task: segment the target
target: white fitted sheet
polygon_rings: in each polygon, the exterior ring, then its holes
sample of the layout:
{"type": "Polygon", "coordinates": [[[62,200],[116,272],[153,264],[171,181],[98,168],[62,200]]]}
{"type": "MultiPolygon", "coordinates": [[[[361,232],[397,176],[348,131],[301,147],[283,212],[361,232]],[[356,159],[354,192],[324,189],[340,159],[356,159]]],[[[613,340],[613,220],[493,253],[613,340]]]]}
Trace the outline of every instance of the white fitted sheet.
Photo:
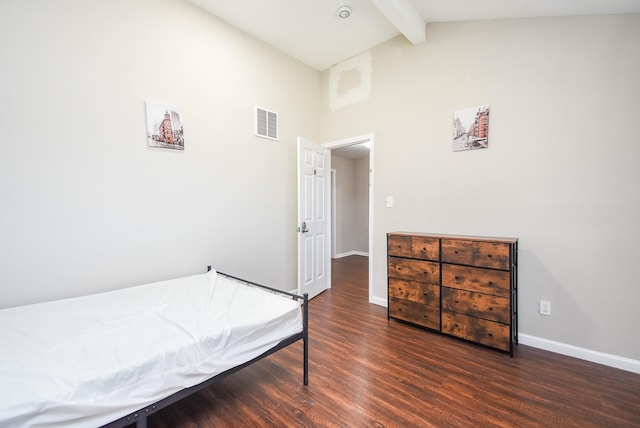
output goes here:
{"type": "Polygon", "coordinates": [[[200,383],[222,372],[255,358],[278,344],[282,340],[303,330],[300,303],[294,300],[236,282],[212,272],[205,274],[81,297],[0,310],[0,426],[66,427],[103,425],[160,400],[180,390],[200,383]]]}

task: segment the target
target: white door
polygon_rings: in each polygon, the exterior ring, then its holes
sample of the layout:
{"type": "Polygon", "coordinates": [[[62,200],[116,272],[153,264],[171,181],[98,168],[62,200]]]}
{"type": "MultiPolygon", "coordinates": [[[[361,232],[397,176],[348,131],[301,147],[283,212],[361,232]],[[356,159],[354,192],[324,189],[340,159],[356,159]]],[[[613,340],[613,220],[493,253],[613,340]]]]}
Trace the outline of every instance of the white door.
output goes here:
{"type": "Polygon", "coordinates": [[[298,154],[298,288],[299,294],[308,293],[310,299],[328,288],[330,284],[330,242],[328,211],[330,156],[330,151],[317,144],[298,136],[297,148],[298,154]]]}

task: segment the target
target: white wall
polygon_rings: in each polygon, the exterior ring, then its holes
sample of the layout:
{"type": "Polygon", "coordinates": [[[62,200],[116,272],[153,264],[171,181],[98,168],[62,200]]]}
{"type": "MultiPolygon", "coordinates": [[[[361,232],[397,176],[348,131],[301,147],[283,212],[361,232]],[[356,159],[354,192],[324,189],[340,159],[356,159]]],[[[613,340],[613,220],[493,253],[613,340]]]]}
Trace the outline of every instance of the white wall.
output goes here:
{"type": "Polygon", "coordinates": [[[376,149],[375,168],[374,295],[386,300],[386,233],[397,230],[519,237],[519,316],[521,333],[636,360],[640,359],[640,341],[638,337],[640,291],[636,266],[640,256],[640,149],[637,120],[640,115],[640,14],[631,15],[428,24],[426,43],[415,47],[400,37],[372,49],[372,87],[360,103],[330,110],[329,70],[322,74],[321,140],[330,141],[375,132],[376,149]],[[454,153],[451,148],[452,114],[456,110],[486,104],[491,106],[489,149],[454,153]],[[552,315],[546,318],[536,312],[539,298],[552,302],[552,315]],[[384,208],[385,196],[394,195],[395,208],[384,208]]]}
{"type": "Polygon", "coordinates": [[[336,256],[350,255],[354,253],[368,253],[368,165],[369,161],[368,157],[355,160],[332,154],[331,166],[336,172],[336,193],[334,199],[336,203],[336,214],[335,223],[336,237],[335,241],[336,256]]]}
{"type": "Polygon", "coordinates": [[[0,124],[2,131],[0,162],[0,308],[166,279],[206,271],[206,265],[285,289],[296,288],[296,135],[318,139],[320,73],[226,25],[188,2],[178,0],[28,1],[3,2],[0,18],[0,124]],[[147,98],[181,106],[186,142],[184,152],[147,148],[145,106],[147,98]],[[254,104],[279,112],[281,141],[276,142],[254,137],[254,104]]]}

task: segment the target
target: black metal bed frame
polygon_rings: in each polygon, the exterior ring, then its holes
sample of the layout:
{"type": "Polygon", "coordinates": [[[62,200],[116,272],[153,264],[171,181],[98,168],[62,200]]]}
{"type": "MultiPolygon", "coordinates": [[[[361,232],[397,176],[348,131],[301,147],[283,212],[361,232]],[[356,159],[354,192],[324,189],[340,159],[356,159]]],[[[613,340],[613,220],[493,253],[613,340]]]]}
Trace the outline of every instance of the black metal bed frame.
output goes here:
{"type": "MultiPolygon", "coordinates": [[[[201,383],[177,392],[161,400],[122,417],[103,426],[102,428],[119,428],[128,426],[135,423],[137,428],[146,428],[147,424],[147,417],[160,410],[195,393],[260,360],[300,340],[303,341],[303,384],[308,386],[308,294],[304,293],[302,296],[249,281],[230,275],[220,272],[216,272],[219,274],[246,284],[268,290],[274,293],[289,297],[297,301],[303,300],[302,308],[303,312],[303,329],[302,331],[284,339],[275,346],[257,357],[240,365],[227,370],[201,383]]],[[[211,266],[208,266],[207,272],[211,270],[211,266]]]]}

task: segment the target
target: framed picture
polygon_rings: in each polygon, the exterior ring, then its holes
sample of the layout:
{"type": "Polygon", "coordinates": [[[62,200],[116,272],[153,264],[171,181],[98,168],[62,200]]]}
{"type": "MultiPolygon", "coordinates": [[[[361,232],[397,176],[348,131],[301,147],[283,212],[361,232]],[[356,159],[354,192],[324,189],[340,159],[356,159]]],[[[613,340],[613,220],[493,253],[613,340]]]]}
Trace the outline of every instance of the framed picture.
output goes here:
{"type": "Polygon", "coordinates": [[[453,143],[452,145],[453,151],[461,151],[488,148],[489,124],[489,116],[490,108],[488,104],[481,106],[459,110],[454,112],[453,133],[453,143]]]}
{"type": "Polygon", "coordinates": [[[146,100],[147,124],[147,136],[148,146],[182,150],[184,150],[184,141],[183,126],[181,117],[177,108],[167,104],[146,100]]]}

